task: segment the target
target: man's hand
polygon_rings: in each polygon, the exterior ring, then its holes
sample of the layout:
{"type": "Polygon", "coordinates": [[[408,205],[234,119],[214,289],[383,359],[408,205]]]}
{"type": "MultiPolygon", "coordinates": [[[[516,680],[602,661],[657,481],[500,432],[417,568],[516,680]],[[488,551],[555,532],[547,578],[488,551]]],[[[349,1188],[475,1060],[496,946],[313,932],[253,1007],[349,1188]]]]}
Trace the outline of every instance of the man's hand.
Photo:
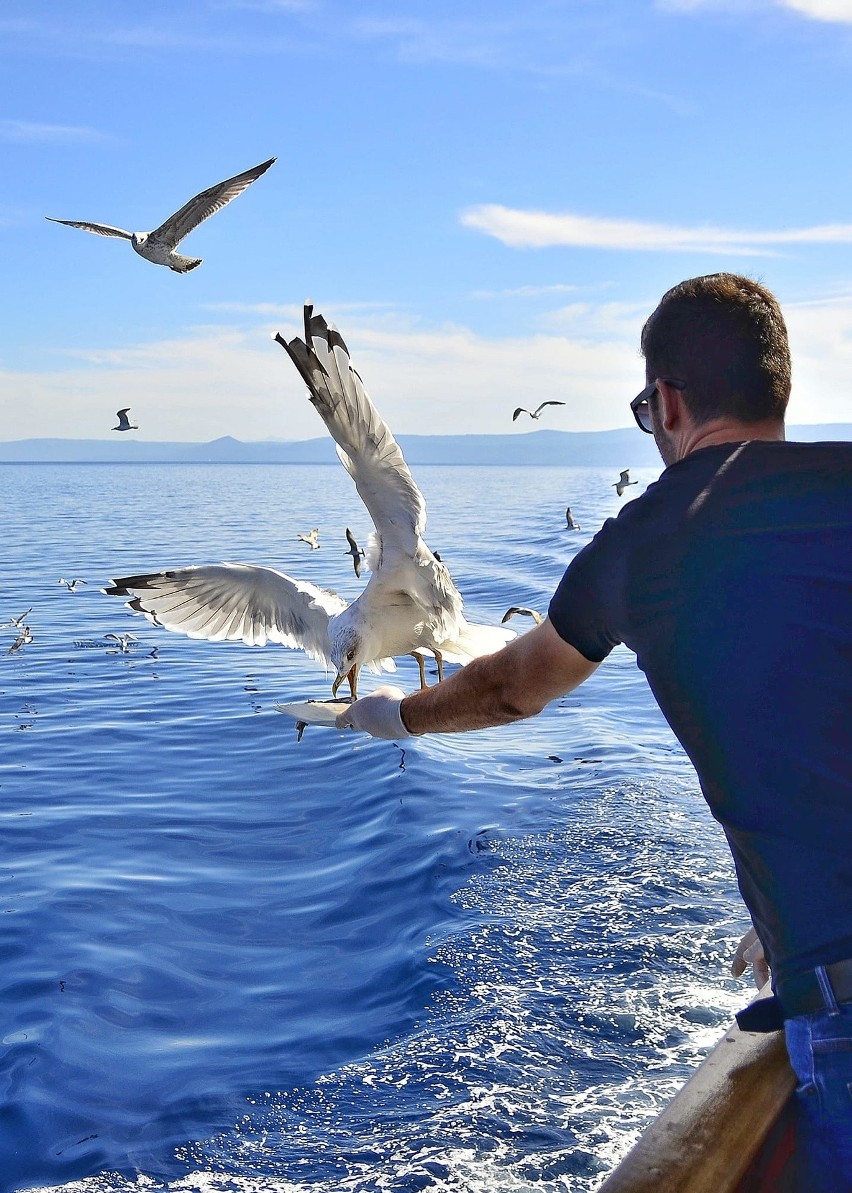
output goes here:
{"type": "Polygon", "coordinates": [[[406,693],[401,689],[392,685],[384,685],[352,704],[338,716],[335,724],[338,729],[353,729],[365,732],[374,737],[392,740],[397,740],[413,736],[403,724],[400,711],[400,704],[406,693]]]}
{"type": "Polygon", "coordinates": [[[735,978],[743,974],[748,965],[752,966],[754,983],[759,991],[769,981],[770,971],[765,956],[763,946],[753,926],[743,937],[737,947],[730,971],[735,978]]]}

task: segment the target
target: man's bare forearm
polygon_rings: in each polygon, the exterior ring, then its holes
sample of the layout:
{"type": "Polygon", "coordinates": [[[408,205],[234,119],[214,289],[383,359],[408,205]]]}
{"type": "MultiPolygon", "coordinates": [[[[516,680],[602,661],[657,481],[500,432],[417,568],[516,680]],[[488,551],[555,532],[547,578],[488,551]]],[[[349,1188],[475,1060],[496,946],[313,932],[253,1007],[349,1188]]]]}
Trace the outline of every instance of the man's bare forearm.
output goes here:
{"type": "Polygon", "coordinates": [[[552,700],[573,689],[596,669],[597,664],[588,661],[559,637],[549,622],[545,621],[498,652],[475,660],[439,684],[406,696],[400,707],[403,723],[410,733],[458,732],[508,724],[537,714],[552,700]]]}

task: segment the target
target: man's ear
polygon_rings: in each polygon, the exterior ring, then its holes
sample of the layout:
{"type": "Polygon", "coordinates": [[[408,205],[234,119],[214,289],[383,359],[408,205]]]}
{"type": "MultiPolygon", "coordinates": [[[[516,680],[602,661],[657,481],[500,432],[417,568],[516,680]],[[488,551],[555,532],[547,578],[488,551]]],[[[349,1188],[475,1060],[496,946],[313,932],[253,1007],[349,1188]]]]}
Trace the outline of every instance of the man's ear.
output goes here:
{"type": "Polygon", "coordinates": [[[660,378],[657,382],[658,400],[657,415],[663,428],[670,435],[678,426],[682,422],[685,410],[682,395],[680,391],[660,378]]]}

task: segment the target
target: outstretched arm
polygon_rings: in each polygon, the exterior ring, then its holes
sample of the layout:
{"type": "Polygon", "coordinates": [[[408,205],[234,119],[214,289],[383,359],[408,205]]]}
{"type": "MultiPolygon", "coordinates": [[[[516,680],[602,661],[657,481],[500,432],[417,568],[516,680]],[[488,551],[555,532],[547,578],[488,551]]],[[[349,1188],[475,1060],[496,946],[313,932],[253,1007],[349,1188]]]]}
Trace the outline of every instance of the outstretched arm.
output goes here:
{"type": "Polygon", "coordinates": [[[390,738],[434,732],[457,732],[502,725],[536,715],[551,701],[571,691],[591,675],[599,665],[588,660],[559,636],[548,620],[515,639],[498,652],[475,660],[439,684],[406,696],[397,688],[386,686],[356,702],[338,718],[337,727],[360,729],[373,735],[390,738]]]}

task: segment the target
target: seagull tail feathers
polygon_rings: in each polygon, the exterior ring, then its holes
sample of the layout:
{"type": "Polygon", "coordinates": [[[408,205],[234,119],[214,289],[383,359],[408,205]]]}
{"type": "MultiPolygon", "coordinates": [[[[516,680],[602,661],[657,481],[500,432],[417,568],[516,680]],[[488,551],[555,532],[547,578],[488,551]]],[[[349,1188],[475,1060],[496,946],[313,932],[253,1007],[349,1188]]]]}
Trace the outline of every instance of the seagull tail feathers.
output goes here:
{"type": "Polygon", "coordinates": [[[169,268],[174,271],[180,273],[186,273],[194,269],[201,264],[203,259],[199,258],[190,258],[174,252],[169,259],[169,268]]]}
{"type": "Polygon", "coordinates": [[[464,664],[475,658],[495,653],[516,637],[516,632],[504,626],[491,626],[464,622],[460,628],[456,638],[441,644],[440,651],[447,661],[464,664]]]}

